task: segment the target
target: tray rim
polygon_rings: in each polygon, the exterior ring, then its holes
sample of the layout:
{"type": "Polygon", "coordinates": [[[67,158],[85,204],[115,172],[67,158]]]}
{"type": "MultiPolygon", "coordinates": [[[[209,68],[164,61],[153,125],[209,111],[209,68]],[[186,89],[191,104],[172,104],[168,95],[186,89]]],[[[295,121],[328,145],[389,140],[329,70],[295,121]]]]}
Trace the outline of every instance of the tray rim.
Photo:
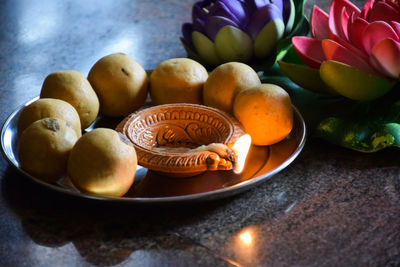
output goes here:
{"type": "Polygon", "coordinates": [[[299,141],[293,153],[281,164],[265,174],[251,178],[245,181],[241,182],[229,187],[200,193],[176,196],[158,197],[108,197],[85,193],[73,190],[72,188],[63,187],[59,185],[45,182],[27,173],[18,166],[14,160],[16,158],[11,158],[7,151],[8,151],[7,146],[12,148],[12,144],[5,144],[6,135],[12,121],[23,108],[39,98],[40,97],[35,97],[16,108],[7,118],[3,124],[1,130],[1,152],[8,163],[26,177],[35,182],[52,190],[76,197],[96,200],[110,202],[139,203],[171,203],[194,202],[208,201],[213,200],[220,199],[235,195],[247,190],[269,179],[292,163],[300,153],[304,147],[306,140],[307,131],[305,122],[299,110],[293,105],[294,115],[294,119],[299,121],[302,130],[299,137],[299,141]]]}

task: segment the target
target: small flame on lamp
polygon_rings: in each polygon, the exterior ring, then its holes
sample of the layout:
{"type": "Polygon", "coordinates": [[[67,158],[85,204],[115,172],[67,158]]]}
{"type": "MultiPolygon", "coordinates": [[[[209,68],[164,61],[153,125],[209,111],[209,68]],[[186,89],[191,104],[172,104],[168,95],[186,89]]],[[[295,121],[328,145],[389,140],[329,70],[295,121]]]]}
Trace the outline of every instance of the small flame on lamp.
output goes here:
{"type": "Polygon", "coordinates": [[[233,144],[232,149],[237,156],[237,160],[235,163],[233,171],[237,174],[241,173],[243,171],[248,152],[250,148],[251,142],[251,137],[249,134],[245,134],[236,140],[237,141],[233,144]]]}
{"type": "Polygon", "coordinates": [[[247,246],[247,247],[251,246],[253,241],[253,237],[250,231],[246,231],[242,233],[239,236],[239,238],[243,245],[247,246]]]}

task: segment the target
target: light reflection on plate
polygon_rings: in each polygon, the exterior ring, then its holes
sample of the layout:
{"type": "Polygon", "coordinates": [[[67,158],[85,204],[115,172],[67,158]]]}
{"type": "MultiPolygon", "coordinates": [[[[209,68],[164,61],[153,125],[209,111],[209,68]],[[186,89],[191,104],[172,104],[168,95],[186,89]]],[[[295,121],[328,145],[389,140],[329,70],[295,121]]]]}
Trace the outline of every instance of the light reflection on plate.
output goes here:
{"type": "MultiPolygon", "coordinates": [[[[17,155],[18,138],[17,129],[17,121],[22,108],[38,98],[34,98],[19,108],[10,115],[4,124],[1,133],[1,145],[3,154],[9,163],[30,179],[38,183],[56,191],[84,198],[115,202],[154,203],[164,203],[198,201],[218,199],[234,195],[244,191],[268,179],[285,168],[298,156],[305,144],[306,130],[304,120],[296,108],[294,115],[294,126],[292,131],[286,139],[276,144],[269,146],[251,146],[243,172],[237,175],[231,171],[215,171],[207,172],[197,176],[180,179],[164,177],[139,165],[135,177],[135,182],[127,194],[122,197],[106,197],[82,193],[74,187],[67,177],[54,184],[44,182],[28,174],[20,168],[17,155]]],[[[98,127],[108,127],[113,128],[123,119],[99,118],[90,129],[98,127]]]]}

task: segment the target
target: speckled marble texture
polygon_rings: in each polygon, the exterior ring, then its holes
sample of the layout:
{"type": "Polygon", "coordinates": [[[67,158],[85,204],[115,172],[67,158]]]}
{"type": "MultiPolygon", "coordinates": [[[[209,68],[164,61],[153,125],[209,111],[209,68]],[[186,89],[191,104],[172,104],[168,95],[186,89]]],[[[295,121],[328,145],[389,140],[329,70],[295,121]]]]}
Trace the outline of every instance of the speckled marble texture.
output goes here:
{"type": "MultiPolygon", "coordinates": [[[[310,139],[299,157],[287,168],[273,178],[240,195],[213,202],[168,206],[118,204],[80,199],[60,194],[38,185],[21,175],[0,156],[0,266],[312,266],[400,266],[400,150],[391,148],[374,154],[362,154],[331,145],[319,140],[310,139]]],[[[132,56],[147,69],[151,69],[164,59],[186,56],[179,40],[181,24],[189,20],[192,1],[173,0],[165,1],[114,1],[110,0],[60,1],[2,0],[0,4],[0,123],[20,105],[39,94],[41,83],[49,72],[64,69],[75,69],[86,75],[93,63],[106,54],[122,51],[132,56]]],[[[307,2],[307,13],[315,2],[326,10],[330,3],[321,0],[307,2]]]]}

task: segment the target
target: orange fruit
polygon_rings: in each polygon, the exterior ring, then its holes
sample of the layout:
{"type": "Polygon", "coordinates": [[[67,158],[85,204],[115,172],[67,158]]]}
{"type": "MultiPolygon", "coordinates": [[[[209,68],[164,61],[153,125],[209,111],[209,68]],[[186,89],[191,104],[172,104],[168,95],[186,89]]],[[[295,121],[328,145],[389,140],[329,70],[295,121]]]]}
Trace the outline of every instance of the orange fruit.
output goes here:
{"type": "Polygon", "coordinates": [[[235,62],[230,62],[221,65],[216,68],[210,73],[208,78],[204,85],[203,95],[204,105],[214,107],[229,113],[232,113],[233,102],[236,95],[243,90],[261,84],[260,80],[256,72],[249,66],[243,63],[235,62]]]}
{"type": "Polygon", "coordinates": [[[128,115],[142,106],[145,102],[148,91],[148,77],[146,72],[140,64],[127,55],[122,53],[114,53],[106,56],[97,61],[91,69],[88,76],[88,79],[99,98],[100,102],[100,113],[104,115],[116,117],[128,115]]]}
{"type": "Polygon", "coordinates": [[[72,105],[78,112],[81,122],[82,129],[85,129],[91,125],[97,117],[99,110],[99,101],[97,96],[87,79],[80,73],[74,70],[68,70],[64,71],[59,71],[49,74],[45,79],[43,83],[40,95],[41,98],[52,98],[64,100],[72,105]]]}
{"type": "Polygon", "coordinates": [[[118,133],[114,130],[105,128],[97,128],[90,132],[86,133],[80,138],[71,151],[68,162],[68,174],[75,186],[82,191],[98,195],[119,197],[125,194],[133,184],[137,165],[137,159],[136,152],[132,144],[123,135],[118,133]]]}
{"type": "Polygon", "coordinates": [[[63,120],[55,118],[45,118],[34,122],[23,131],[19,141],[18,155],[21,168],[30,174],[38,178],[48,182],[54,182],[61,177],[66,174],[68,157],[72,148],[78,139],[75,130],[68,123],[63,120]]]}
{"type": "Polygon", "coordinates": [[[203,85],[208,76],[207,70],[199,63],[191,59],[185,58],[174,58],[163,61],[159,64],[150,75],[150,93],[153,105],[176,103],[185,103],[202,104],[202,95],[203,85]]]}
{"type": "Polygon", "coordinates": [[[57,99],[47,98],[39,99],[24,107],[21,112],[18,121],[18,133],[21,134],[29,125],[38,120],[49,117],[50,118],[57,118],[62,119],[71,125],[75,129],[77,137],[81,137],[81,125],[79,115],[74,107],[67,102],[57,99]]]}
{"type": "Polygon", "coordinates": [[[277,85],[269,84],[261,84],[261,85],[247,89],[242,91],[236,96],[233,107],[234,116],[240,121],[243,126],[246,133],[250,134],[253,144],[258,145],[270,145],[278,142],[282,140],[291,132],[293,125],[293,109],[290,97],[286,91],[277,85]]]}

